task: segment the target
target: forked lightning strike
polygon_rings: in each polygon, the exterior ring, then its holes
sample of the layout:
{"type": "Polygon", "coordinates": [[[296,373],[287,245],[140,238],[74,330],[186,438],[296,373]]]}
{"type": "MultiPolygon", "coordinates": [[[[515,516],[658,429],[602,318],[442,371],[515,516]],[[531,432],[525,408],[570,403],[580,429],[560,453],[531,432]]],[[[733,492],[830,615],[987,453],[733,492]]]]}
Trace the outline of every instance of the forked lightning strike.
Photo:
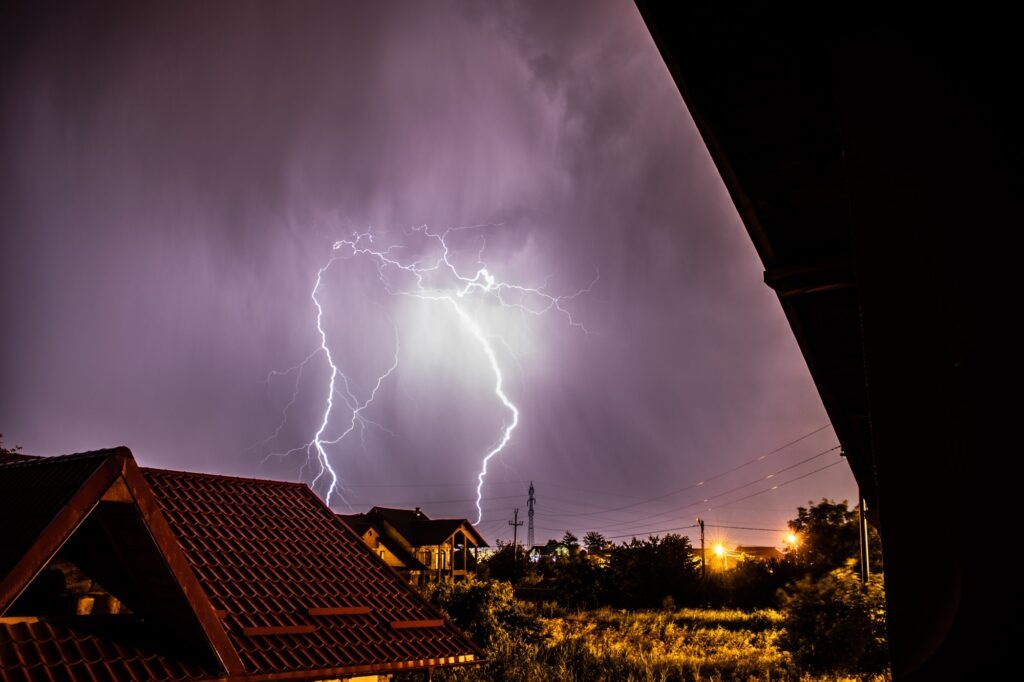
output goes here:
{"type": "Polygon", "coordinates": [[[395,253],[407,249],[404,244],[392,244],[383,249],[374,245],[377,239],[371,232],[354,233],[351,238],[335,241],[329,261],[318,270],[310,296],[316,311],[316,326],[321,345],[300,363],[286,370],[271,372],[269,377],[297,372],[296,383],[279,425],[271,436],[257,445],[266,444],[279,435],[296,400],[304,366],[321,354],[330,366],[330,377],[325,391],[324,408],[317,430],[309,442],[275,456],[285,456],[305,452],[307,466],[317,467],[310,486],[314,487],[326,479],[325,501],[329,504],[333,495],[338,494],[339,478],[330,460],[327,448],[339,445],[357,430],[364,440],[366,427],[372,426],[394,434],[366,416],[383,384],[398,368],[401,346],[397,325],[394,329],[394,354],[392,364],[380,375],[363,401],[358,398],[352,383],[336,362],[324,324],[325,312],[320,297],[325,275],[337,261],[364,257],[374,262],[384,291],[389,295],[442,303],[451,307],[464,328],[479,345],[494,375],[494,394],[508,414],[499,437],[483,456],[476,482],[477,524],[482,518],[482,490],[490,461],[508,445],[519,422],[520,412],[505,391],[502,369],[490,336],[462,304],[475,294],[503,307],[538,316],[553,311],[565,317],[569,325],[590,334],[563,304],[591,290],[599,278],[599,274],[585,287],[570,295],[554,296],[545,291],[547,283],[539,287],[530,287],[499,280],[483,262],[486,234],[477,253],[476,270],[468,277],[453,263],[448,239],[452,232],[490,227],[490,225],[450,228],[437,234],[425,226],[411,229],[437,248],[437,256],[430,259],[404,259],[395,253]],[[336,397],[343,401],[349,413],[348,423],[339,435],[328,436],[336,407],[336,397]],[[408,281],[404,286],[398,281],[402,277],[408,281]]]}

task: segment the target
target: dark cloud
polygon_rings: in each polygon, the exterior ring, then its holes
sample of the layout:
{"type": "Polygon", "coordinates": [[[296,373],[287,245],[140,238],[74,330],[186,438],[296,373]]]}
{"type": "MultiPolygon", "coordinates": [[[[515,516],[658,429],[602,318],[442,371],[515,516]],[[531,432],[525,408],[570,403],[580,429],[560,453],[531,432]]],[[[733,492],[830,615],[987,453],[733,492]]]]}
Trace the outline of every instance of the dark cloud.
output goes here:
{"type": "MultiPolygon", "coordinates": [[[[128,4],[12,9],[3,73],[0,306],[5,330],[0,358],[0,428],[31,451],[48,454],[125,443],[146,463],[251,475],[296,477],[297,458],[262,460],[268,449],[249,447],[273,431],[291,394],[290,376],[261,383],[268,370],[297,363],[317,345],[309,289],[335,238],[368,226],[395,235],[408,226],[501,223],[488,231],[487,260],[504,273],[571,293],[600,269],[601,282],[572,309],[596,333],[587,337],[553,316],[505,327],[519,358],[508,382],[524,418],[512,445],[496,465],[489,494],[501,498],[532,478],[543,493],[548,525],[584,528],[666,509],[658,505],[596,518],[553,515],[627,500],[573,492],[573,488],[652,496],[717,472],[825,423],[823,410],[777,303],[762,283],[755,253],[659,55],[631,3],[248,3],[128,4]]],[[[365,387],[389,363],[392,322],[403,331],[403,364],[374,415],[400,436],[371,432],[366,445],[334,453],[355,505],[467,498],[479,456],[504,418],[471,347],[435,310],[382,298],[372,273],[354,264],[331,273],[328,325],[356,382],[365,387]],[[407,487],[359,488],[356,484],[399,484],[407,487]]],[[[305,441],[316,426],[326,367],[313,361],[276,445],[279,450],[305,441]]],[[[854,489],[844,466],[749,503],[780,510],[819,494],[849,495],[854,489]]],[[[786,464],[835,442],[825,432],[795,447],[786,464]]],[[[471,503],[435,504],[436,513],[470,514],[471,503]]],[[[762,519],[755,511],[722,511],[722,521],[762,519]]],[[[495,500],[486,516],[500,520],[515,501],[495,500]]],[[[772,470],[767,464],[734,475],[733,485],[772,470]]]]}

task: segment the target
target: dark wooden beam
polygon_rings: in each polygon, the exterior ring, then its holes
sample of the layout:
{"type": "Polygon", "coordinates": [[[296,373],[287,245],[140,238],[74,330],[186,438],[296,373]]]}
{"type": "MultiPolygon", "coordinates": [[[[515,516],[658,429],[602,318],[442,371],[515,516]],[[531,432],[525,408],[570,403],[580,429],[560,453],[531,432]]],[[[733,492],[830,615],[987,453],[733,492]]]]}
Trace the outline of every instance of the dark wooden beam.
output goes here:
{"type": "Polygon", "coordinates": [[[817,263],[785,267],[777,267],[766,270],[764,274],[764,282],[781,296],[788,297],[844,289],[854,288],[856,284],[854,265],[852,258],[845,257],[817,263]]]}

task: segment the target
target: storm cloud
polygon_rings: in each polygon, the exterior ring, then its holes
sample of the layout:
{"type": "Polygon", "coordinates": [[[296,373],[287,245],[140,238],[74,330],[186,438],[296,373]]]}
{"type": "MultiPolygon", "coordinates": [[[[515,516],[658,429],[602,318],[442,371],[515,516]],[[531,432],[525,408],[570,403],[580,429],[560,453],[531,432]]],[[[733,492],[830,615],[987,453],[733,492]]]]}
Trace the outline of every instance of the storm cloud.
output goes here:
{"type": "MultiPolygon", "coordinates": [[[[599,283],[569,306],[593,334],[583,334],[556,315],[508,322],[508,389],[522,412],[520,428],[491,471],[483,533],[508,535],[504,520],[531,479],[539,490],[538,537],[644,518],[697,500],[692,493],[627,511],[588,515],[700,481],[820,427],[828,421],[778,303],[762,282],[758,258],[671,78],[635,8],[629,2],[529,3],[412,2],[332,3],[65,3],[9,9],[2,90],[0,431],[31,453],[52,454],[125,444],[147,465],[298,480],[303,457],[266,457],[309,441],[321,415],[328,368],[320,359],[308,363],[285,425],[268,444],[293,391],[295,374],[266,376],[305,359],[319,344],[309,292],[336,239],[367,229],[400,236],[411,228],[488,224],[486,261],[505,276],[571,294],[600,272],[599,283]]],[[[490,391],[491,378],[451,318],[418,302],[383,298],[373,271],[353,263],[333,267],[325,291],[327,325],[344,368],[363,389],[389,364],[394,322],[402,339],[401,365],[371,413],[386,428],[331,452],[355,510],[377,503],[420,504],[436,515],[469,515],[479,455],[491,444],[506,416],[490,391]]],[[[854,495],[852,476],[843,466],[714,515],[721,523],[782,523],[808,497],[854,495]]],[[[766,462],[719,481],[725,490],[836,444],[828,429],[766,462]]],[[[650,529],[674,525],[668,516],[650,520],[650,529]]],[[[750,542],[771,544],[775,538],[737,535],[750,542]]],[[[690,508],[674,524],[693,522],[690,508]]]]}

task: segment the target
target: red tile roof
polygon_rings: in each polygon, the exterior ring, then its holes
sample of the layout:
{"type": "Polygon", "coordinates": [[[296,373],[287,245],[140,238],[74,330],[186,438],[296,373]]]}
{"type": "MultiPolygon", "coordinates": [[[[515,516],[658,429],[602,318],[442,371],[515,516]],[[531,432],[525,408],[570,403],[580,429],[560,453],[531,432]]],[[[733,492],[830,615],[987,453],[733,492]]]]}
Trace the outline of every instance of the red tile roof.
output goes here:
{"type": "MultiPolygon", "coordinates": [[[[96,628],[99,621],[87,618],[76,622],[0,623],[0,680],[57,678],[72,679],[199,679],[214,670],[221,677],[225,665],[233,679],[262,676],[310,679],[385,672],[480,660],[481,652],[378,557],[304,485],[269,481],[137,468],[129,451],[122,449],[34,461],[31,475],[17,469],[23,462],[0,463],[0,490],[24,486],[26,504],[39,504],[41,518],[56,512],[55,521],[32,526],[35,530],[10,533],[10,547],[23,547],[27,536],[38,534],[26,557],[40,554],[38,547],[66,541],[117,484],[129,491],[184,596],[182,617],[195,624],[217,657],[191,658],[158,653],[151,640],[141,639],[141,630],[127,640],[117,628],[96,628]],[[70,491],[74,503],[58,510],[53,507],[66,502],[70,491]]],[[[7,597],[0,593],[0,615],[13,603],[33,568],[27,558],[14,558],[17,568],[0,575],[7,597]]],[[[0,529],[17,510],[0,502],[0,529]]]]}
{"type": "Polygon", "coordinates": [[[123,624],[106,623],[98,634],[85,623],[55,623],[38,621],[12,623],[0,626],[0,679],[13,681],[48,680],[163,680],[167,681],[213,679],[220,677],[218,671],[183,657],[161,652],[159,642],[139,635],[146,632],[131,622],[123,624]]]}
{"type": "Polygon", "coordinates": [[[440,628],[393,631],[392,621],[433,620],[442,617],[331,512],[306,485],[154,470],[143,470],[165,515],[214,607],[225,611],[228,634],[249,673],[342,668],[370,669],[411,667],[414,661],[458,662],[458,658],[481,653],[447,620],[440,628]],[[314,626],[313,634],[246,636],[244,628],[295,626],[314,626]],[[366,615],[309,616],[309,608],[370,607],[366,615]]]}
{"type": "Polygon", "coordinates": [[[6,456],[0,461],[5,473],[0,479],[0,543],[0,576],[6,575],[61,508],[65,506],[72,496],[106,459],[110,450],[78,455],[48,458],[49,466],[37,466],[40,459],[21,455],[6,456]]]}

